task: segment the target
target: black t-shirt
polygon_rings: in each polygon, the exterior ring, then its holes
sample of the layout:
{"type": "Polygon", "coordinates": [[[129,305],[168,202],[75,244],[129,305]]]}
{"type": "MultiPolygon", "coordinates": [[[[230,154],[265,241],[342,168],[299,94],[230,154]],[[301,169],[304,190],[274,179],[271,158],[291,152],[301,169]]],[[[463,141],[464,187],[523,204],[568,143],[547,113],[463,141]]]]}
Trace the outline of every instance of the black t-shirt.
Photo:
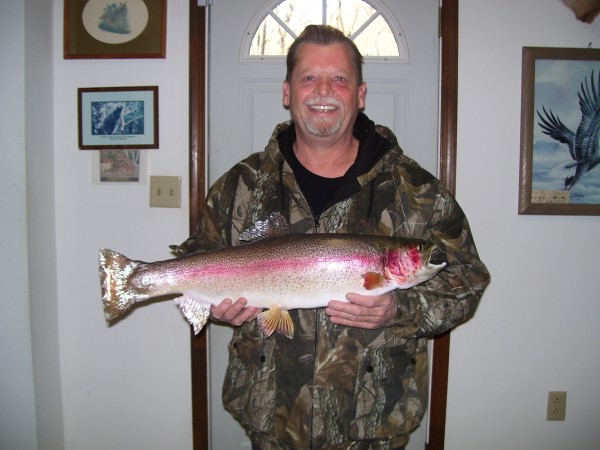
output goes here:
{"type": "Polygon", "coordinates": [[[292,169],[301,190],[316,219],[332,204],[349,196],[360,189],[357,177],[369,171],[382,156],[392,147],[392,143],[375,132],[374,124],[364,113],[359,113],[354,128],[353,134],[359,141],[359,147],[355,161],[343,176],[332,178],[322,177],[306,169],[297,158],[293,150],[293,144],[296,139],[295,125],[293,124],[278,136],[279,146],[286,160],[292,169]]]}

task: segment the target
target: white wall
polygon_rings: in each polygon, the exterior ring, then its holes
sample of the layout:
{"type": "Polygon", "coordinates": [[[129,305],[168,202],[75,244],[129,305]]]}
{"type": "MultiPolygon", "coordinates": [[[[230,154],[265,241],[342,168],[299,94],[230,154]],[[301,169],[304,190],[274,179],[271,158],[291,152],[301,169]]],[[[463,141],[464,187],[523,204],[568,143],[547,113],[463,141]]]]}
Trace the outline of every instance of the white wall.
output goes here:
{"type": "Polygon", "coordinates": [[[148,173],[183,176],[184,194],[188,180],[188,6],[186,2],[169,2],[167,59],[149,60],[65,61],[62,57],[62,31],[63,1],[11,0],[2,3],[2,137],[2,266],[3,304],[0,348],[3,365],[0,390],[0,449],[36,449],[36,439],[42,449],[104,449],[109,448],[188,449],[192,446],[189,347],[189,329],[174,306],[166,304],[140,310],[113,328],[107,328],[103,318],[96,256],[100,247],[113,247],[140,259],[169,258],[168,245],[179,242],[188,235],[187,196],[180,209],[148,208],[148,185],[101,186],[92,184],[92,152],[77,150],[76,89],[83,86],[159,85],[161,149],[148,151],[148,173]]]}
{"type": "Polygon", "coordinates": [[[192,444],[190,381],[189,328],[175,306],[170,301],[139,309],[112,327],[107,327],[102,313],[98,272],[98,250],[106,246],[137,259],[152,261],[172,257],[167,245],[180,242],[188,236],[188,132],[189,128],[188,109],[188,2],[169,1],[167,16],[167,59],[91,60],[65,60],[62,56],[63,2],[56,2],[53,13],[54,87],[54,120],[56,244],[60,363],[63,394],[65,445],[66,449],[190,449],[192,444]],[[92,182],[93,152],[77,149],[77,87],[141,86],[159,85],[159,119],[160,149],[145,150],[149,175],[182,175],[183,199],[182,208],[149,208],[149,185],[97,185],[92,182]]]}
{"type": "MultiPolygon", "coordinates": [[[[111,329],[105,325],[101,309],[96,259],[99,247],[112,247],[136,258],[150,260],[169,257],[167,245],[181,241],[188,234],[187,197],[180,209],[148,208],[148,185],[99,186],[92,183],[92,152],[77,150],[76,89],[83,86],[158,85],[160,90],[160,149],[147,151],[149,174],[183,176],[184,193],[188,182],[188,32],[187,2],[168,1],[167,60],[62,60],[62,1],[10,0],[2,1],[0,33],[1,69],[0,100],[2,223],[0,238],[3,296],[0,330],[0,449],[34,449],[37,436],[43,449],[191,449],[189,330],[171,303],[139,309],[111,329]]],[[[458,198],[468,214],[482,256],[494,278],[473,321],[453,333],[452,340],[446,449],[462,450],[594,448],[600,439],[598,329],[594,319],[600,315],[600,305],[594,284],[599,250],[598,217],[519,216],[517,212],[519,157],[521,46],[600,46],[600,19],[592,25],[580,24],[559,0],[460,0],[460,25],[458,198]],[[550,390],[568,390],[566,422],[545,422],[546,393],[550,390]]]]}
{"type": "Polygon", "coordinates": [[[594,48],[600,48],[600,18],[592,26],[576,21],[572,13],[559,0],[460,0],[459,35],[459,88],[457,196],[469,216],[481,255],[491,271],[492,281],[473,320],[452,334],[448,408],[447,448],[451,450],[505,450],[588,449],[597,448],[600,441],[600,361],[598,357],[600,298],[597,288],[600,221],[598,217],[522,216],[517,215],[519,172],[521,82],[521,46],[586,47],[591,41],[594,48]],[[568,391],[566,420],[562,422],[545,422],[547,393],[550,389],[568,391]]]}
{"type": "Polygon", "coordinates": [[[27,0],[25,6],[25,104],[26,117],[25,128],[27,162],[26,166],[27,208],[27,225],[29,268],[29,304],[31,311],[31,333],[33,357],[36,419],[38,442],[43,442],[43,447],[51,450],[64,448],[63,415],[63,402],[60,359],[57,280],[55,191],[53,187],[55,179],[55,154],[53,145],[54,133],[53,106],[54,92],[53,62],[53,42],[47,37],[52,36],[52,4],[48,2],[38,2],[27,0]]]}
{"type": "Polygon", "coordinates": [[[28,450],[36,446],[36,423],[34,397],[27,262],[27,229],[25,163],[25,106],[24,102],[25,88],[25,35],[23,28],[25,14],[23,3],[17,0],[0,3],[0,60],[4,62],[0,66],[0,136],[2,136],[0,174],[0,285],[1,289],[0,330],[0,449],[28,450]]]}

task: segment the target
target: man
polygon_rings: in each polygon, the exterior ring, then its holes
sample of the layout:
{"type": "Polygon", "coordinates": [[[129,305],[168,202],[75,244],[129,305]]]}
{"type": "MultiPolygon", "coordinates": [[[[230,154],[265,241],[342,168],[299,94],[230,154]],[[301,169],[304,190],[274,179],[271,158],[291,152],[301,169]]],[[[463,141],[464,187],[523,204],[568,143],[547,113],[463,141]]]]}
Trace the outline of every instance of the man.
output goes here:
{"type": "Polygon", "coordinates": [[[439,181],[403,154],[392,131],[369,120],[363,112],[367,85],[362,81],[362,57],[353,43],[334,27],[310,25],[292,45],[287,56],[287,74],[283,86],[283,105],[289,108],[292,120],[278,125],[264,151],[250,156],[235,166],[211,187],[197,233],[177,248],[180,254],[238,244],[238,234],[271,212],[281,212],[289,221],[293,233],[350,233],[421,238],[433,241],[440,249],[434,258],[447,261],[447,267],[432,280],[410,289],[377,296],[363,296],[349,292],[345,299],[332,299],[327,308],[291,311],[296,331],[292,340],[277,334],[265,339],[255,320],[260,311],[247,305],[246,299],[226,299],[211,308],[212,318],[235,326],[223,392],[224,407],[243,425],[256,449],[401,449],[407,442],[411,431],[418,426],[427,404],[427,338],[438,335],[471,318],[490,276],[478,257],[464,213],[439,181]]]}

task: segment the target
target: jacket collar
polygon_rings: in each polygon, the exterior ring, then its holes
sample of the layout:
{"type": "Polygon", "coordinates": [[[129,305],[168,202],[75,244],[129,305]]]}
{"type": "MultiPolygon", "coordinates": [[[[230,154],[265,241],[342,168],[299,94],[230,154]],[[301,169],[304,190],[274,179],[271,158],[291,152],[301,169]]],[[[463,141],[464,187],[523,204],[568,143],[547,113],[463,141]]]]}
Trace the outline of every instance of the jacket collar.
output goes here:
{"type": "MultiPolygon", "coordinates": [[[[357,117],[354,127],[354,135],[360,142],[359,148],[356,159],[354,163],[347,172],[347,176],[357,180],[368,175],[390,150],[395,149],[396,152],[403,153],[399,147],[395,135],[387,128],[379,125],[375,125],[364,113],[360,112],[357,117]]],[[[271,152],[279,152],[284,158],[288,159],[290,154],[293,150],[292,146],[296,138],[296,132],[293,120],[278,124],[275,129],[266,150],[271,152]]],[[[275,157],[274,153],[270,156],[275,157]]]]}

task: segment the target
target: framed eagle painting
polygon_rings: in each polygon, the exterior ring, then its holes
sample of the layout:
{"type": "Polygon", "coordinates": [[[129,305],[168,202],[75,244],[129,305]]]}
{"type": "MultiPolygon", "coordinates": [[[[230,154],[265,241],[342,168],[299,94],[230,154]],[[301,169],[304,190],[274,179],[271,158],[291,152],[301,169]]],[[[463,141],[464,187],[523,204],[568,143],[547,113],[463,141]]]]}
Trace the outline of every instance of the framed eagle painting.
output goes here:
{"type": "Polygon", "coordinates": [[[524,47],[522,51],[523,70],[522,74],[521,145],[519,214],[596,215],[600,215],[600,154],[599,149],[600,127],[600,49],[524,47]]]}

